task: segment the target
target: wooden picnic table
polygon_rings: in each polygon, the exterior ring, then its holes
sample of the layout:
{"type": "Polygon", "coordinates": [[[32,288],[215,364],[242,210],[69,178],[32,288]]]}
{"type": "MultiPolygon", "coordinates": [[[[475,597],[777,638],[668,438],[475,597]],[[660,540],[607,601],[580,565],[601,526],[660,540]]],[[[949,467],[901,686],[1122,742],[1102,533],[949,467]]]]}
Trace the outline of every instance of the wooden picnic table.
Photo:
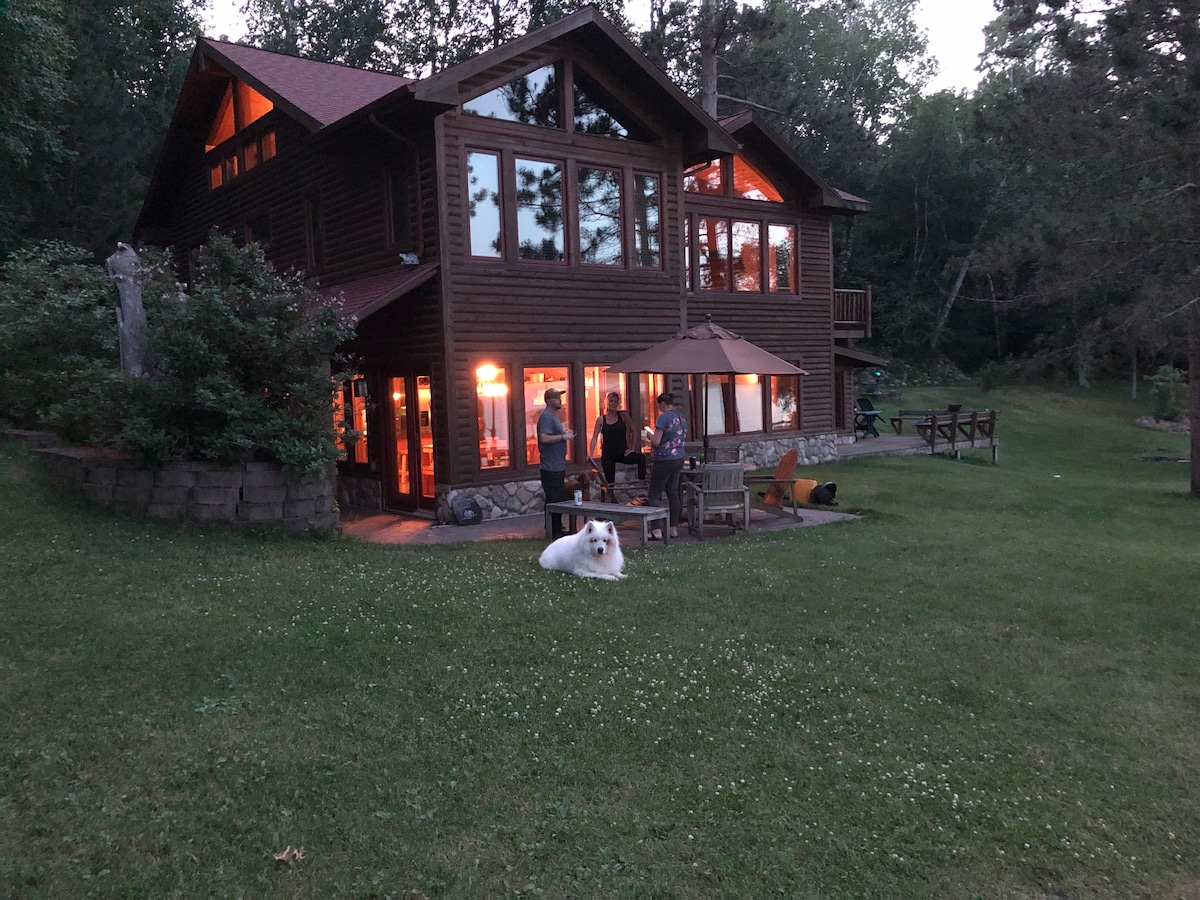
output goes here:
{"type": "Polygon", "coordinates": [[[555,515],[568,515],[570,519],[570,530],[575,531],[577,527],[577,517],[582,516],[593,519],[608,520],[615,522],[633,520],[640,522],[641,546],[646,548],[649,538],[650,524],[660,520],[664,544],[669,543],[670,538],[669,517],[669,507],[635,506],[593,501],[587,501],[577,504],[572,501],[559,501],[545,504],[545,537],[550,538],[552,534],[551,517],[555,515]]]}

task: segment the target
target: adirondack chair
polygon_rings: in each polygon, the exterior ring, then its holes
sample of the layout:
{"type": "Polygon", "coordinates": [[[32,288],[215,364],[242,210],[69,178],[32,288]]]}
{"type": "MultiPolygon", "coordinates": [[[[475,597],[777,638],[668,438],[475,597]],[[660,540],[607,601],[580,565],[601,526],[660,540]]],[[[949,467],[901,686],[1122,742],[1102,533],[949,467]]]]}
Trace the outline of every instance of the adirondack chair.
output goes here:
{"type": "Polygon", "coordinates": [[[817,482],[809,479],[795,479],[793,475],[798,463],[798,451],[794,448],[784,454],[777,466],[773,476],[745,476],[744,481],[749,487],[766,486],[765,491],[752,491],[751,501],[752,507],[777,515],[786,515],[801,518],[798,513],[798,503],[808,502],[810,492],[817,482]],[[792,504],[790,514],[784,507],[782,502],[786,499],[792,504]]]}
{"type": "Polygon", "coordinates": [[[743,482],[744,468],[739,464],[707,464],[699,474],[698,480],[684,482],[684,487],[688,494],[689,527],[692,534],[703,541],[705,523],[708,517],[720,515],[735,531],[739,526],[734,514],[740,512],[742,528],[748,531],[750,518],[750,492],[743,482]]]}
{"type": "Polygon", "coordinates": [[[877,420],[883,418],[883,413],[875,408],[871,399],[865,396],[856,398],[854,426],[856,431],[861,430],[863,434],[864,439],[869,436],[880,437],[876,424],[877,420]]]}

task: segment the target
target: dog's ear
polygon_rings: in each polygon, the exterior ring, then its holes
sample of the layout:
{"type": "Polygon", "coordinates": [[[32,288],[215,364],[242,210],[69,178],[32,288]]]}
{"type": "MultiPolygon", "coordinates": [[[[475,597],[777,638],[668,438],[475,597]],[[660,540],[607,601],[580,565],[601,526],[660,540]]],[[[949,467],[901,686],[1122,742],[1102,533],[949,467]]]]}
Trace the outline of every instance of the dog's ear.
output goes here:
{"type": "Polygon", "coordinates": [[[604,524],[606,532],[610,535],[615,535],[615,527],[613,522],[609,521],[605,521],[604,524]]]}

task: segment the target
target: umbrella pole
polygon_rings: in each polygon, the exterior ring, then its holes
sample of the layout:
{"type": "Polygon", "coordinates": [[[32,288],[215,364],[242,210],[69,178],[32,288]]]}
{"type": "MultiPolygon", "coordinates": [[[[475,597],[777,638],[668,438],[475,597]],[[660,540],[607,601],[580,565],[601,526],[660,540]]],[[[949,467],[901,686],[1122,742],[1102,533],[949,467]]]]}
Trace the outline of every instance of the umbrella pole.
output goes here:
{"type": "Polygon", "coordinates": [[[709,440],[708,427],[708,373],[704,373],[703,379],[703,400],[702,407],[703,427],[702,462],[707,463],[708,461],[709,440]]]}

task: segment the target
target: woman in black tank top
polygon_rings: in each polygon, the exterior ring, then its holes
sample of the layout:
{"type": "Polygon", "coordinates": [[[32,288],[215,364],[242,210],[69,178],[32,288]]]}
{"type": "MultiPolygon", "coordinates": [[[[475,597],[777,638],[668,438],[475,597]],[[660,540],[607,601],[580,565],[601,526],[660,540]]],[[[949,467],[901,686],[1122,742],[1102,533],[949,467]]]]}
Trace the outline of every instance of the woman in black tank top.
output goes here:
{"type": "Polygon", "coordinates": [[[646,476],[646,462],[645,455],[639,452],[631,452],[628,447],[635,434],[632,418],[621,407],[621,399],[619,393],[611,392],[606,397],[607,411],[597,418],[589,447],[589,454],[594,456],[597,440],[601,441],[601,468],[608,483],[613,484],[615,476],[615,467],[618,462],[638,465],[638,480],[644,480],[646,476]]]}

